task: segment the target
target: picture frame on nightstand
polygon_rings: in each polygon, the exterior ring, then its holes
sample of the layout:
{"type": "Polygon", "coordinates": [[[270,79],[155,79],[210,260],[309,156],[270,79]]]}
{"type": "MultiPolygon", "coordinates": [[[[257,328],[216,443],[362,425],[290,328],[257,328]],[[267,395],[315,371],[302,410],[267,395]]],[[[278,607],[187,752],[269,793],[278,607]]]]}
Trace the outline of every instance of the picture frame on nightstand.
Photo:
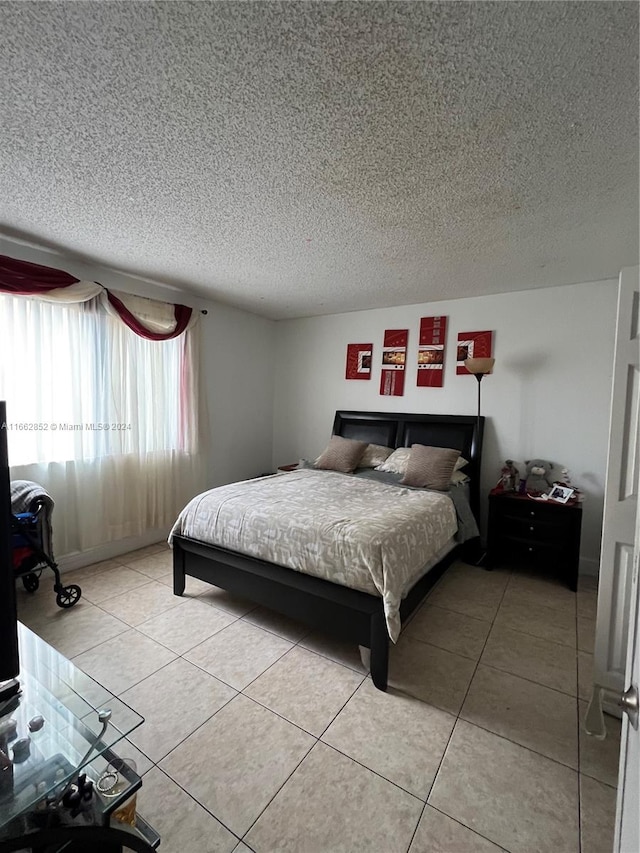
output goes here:
{"type": "Polygon", "coordinates": [[[551,491],[548,496],[548,498],[557,502],[565,504],[574,496],[575,490],[572,488],[556,483],[554,483],[551,491]]]}

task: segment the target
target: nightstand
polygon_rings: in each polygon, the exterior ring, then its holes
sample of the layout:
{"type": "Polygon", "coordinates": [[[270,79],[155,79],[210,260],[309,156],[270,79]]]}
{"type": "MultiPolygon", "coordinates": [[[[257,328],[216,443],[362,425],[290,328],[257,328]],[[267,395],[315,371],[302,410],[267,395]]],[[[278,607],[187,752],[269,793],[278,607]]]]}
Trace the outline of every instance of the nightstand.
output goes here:
{"type": "Polygon", "coordinates": [[[487,568],[509,559],[537,566],[548,566],[554,569],[573,591],[577,591],[582,513],[582,505],[577,502],[565,504],[536,500],[524,495],[494,490],[489,494],[489,514],[487,548],[487,568]]]}

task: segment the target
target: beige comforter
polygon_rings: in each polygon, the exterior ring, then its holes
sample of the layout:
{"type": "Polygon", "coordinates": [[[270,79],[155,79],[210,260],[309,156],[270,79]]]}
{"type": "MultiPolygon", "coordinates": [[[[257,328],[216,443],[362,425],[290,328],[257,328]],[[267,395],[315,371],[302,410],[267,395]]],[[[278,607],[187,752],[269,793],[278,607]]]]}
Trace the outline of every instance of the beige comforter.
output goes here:
{"type": "Polygon", "coordinates": [[[449,544],[457,529],[456,514],[452,500],[446,494],[408,489],[326,471],[301,470],[235,483],[213,489],[193,498],[180,514],[168,539],[177,534],[246,554],[349,587],[382,596],[389,635],[394,642],[400,631],[399,605],[403,596],[423,572],[424,568],[449,544]]]}

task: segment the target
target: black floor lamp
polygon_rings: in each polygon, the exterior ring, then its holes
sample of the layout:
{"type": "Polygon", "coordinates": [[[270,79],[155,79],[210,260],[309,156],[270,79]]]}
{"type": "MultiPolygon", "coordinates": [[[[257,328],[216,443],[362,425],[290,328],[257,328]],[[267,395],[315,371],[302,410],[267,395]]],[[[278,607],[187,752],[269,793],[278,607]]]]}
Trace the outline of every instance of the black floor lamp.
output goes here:
{"type": "Polygon", "coordinates": [[[494,358],[468,358],[463,362],[469,373],[474,375],[478,383],[477,414],[478,436],[479,431],[481,408],[481,382],[484,376],[492,373],[495,360],[494,358]]]}
{"type": "MultiPolygon", "coordinates": [[[[492,373],[493,367],[495,362],[495,358],[468,358],[463,362],[468,371],[476,377],[478,390],[477,407],[476,436],[476,441],[481,442],[481,423],[480,419],[481,413],[481,382],[484,376],[492,373]]],[[[485,562],[486,552],[480,548],[478,556],[473,561],[477,565],[484,565],[485,562]]],[[[480,476],[480,471],[477,471],[478,477],[480,476]]]]}

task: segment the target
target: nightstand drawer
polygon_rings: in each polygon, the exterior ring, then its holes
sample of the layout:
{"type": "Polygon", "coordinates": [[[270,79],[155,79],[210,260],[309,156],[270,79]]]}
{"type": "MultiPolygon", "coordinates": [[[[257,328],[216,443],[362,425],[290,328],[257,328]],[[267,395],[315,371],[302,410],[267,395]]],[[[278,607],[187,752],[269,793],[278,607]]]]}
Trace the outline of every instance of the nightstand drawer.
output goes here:
{"type": "Polygon", "coordinates": [[[541,542],[564,542],[567,537],[566,525],[562,524],[563,518],[552,519],[536,517],[532,518],[512,517],[506,513],[503,517],[507,524],[504,529],[508,529],[509,535],[519,539],[526,539],[541,542]]]}
{"type": "Polygon", "coordinates": [[[559,507],[556,505],[549,506],[542,503],[538,503],[531,501],[523,502],[513,501],[506,502],[500,506],[500,513],[504,519],[515,521],[525,521],[541,523],[557,526],[565,526],[566,522],[566,514],[563,507],[559,507]]]}
{"type": "Polygon", "coordinates": [[[532,540],[523,539],[509,535],[502,537],[499,547],[500,551],[508,555],[513,559],[518,559],[543,560],[556,563],[561,559],[565,550],[561,543],[556,544],[532,540]]]}

